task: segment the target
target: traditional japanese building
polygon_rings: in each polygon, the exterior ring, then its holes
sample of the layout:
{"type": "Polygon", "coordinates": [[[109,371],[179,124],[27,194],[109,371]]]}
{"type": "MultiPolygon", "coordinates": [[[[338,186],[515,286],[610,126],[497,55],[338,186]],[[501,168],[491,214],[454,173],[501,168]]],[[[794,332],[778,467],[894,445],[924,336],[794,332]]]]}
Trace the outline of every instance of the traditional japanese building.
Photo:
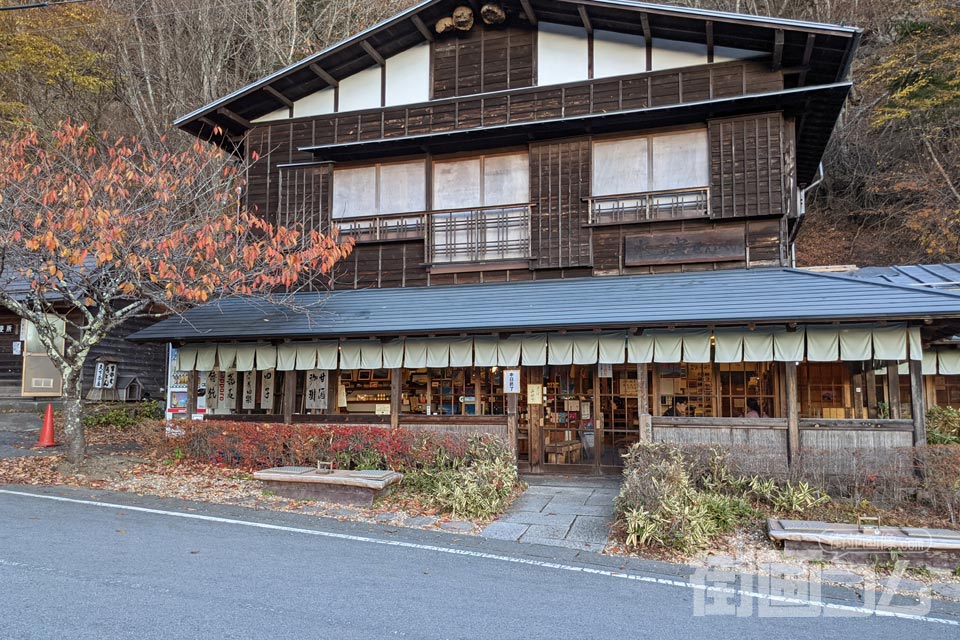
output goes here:
{"type": "Polygon", "coordinates": [[[614,0],[506,0],[487,4],[430,0],[185,116],[176,126],[233,152],[250,164],[247,204],[278,223],[298,222],[355,237],[356,249],[320,292],[299,294],[297,311],[244,298],[208,305],[136,333],[135,340],[171,343],[185,412],[266,421],[383,425],[500,434],[516,446],[522,467],[532,470],[615,470],[626,447],[641,439],[749,444],[780,452],[786,462],[806,449],[904,446],[925,441],[922,346],[957,334],[960,296],[954,291],[793,268],[793,242],[804,216],[804,196],[819,180],[821,158],[850,88],[849,71],[861,32],[854,28],[614,0]]]}

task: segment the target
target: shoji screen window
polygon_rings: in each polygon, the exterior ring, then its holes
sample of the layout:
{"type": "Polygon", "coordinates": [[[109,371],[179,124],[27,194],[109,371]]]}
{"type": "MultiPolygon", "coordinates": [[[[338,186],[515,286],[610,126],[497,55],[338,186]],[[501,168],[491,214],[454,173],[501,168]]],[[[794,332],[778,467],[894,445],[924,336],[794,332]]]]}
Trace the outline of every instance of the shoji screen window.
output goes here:
{"type": "Polygon", "coordinates": [[[422,213],[426,208],[426,163],[422,160],[409,162],[387,163],[356,167],[337,168],[333,174],[333,197],[332,216],[334,223],[340,227],[341,232],[353,235],[360,239],[376,240],[400,233],[422,235],[423,229],[422,213]],[[402,215],[416,212],[416,216],[402,215]]]}
{"type": "Polygon", "coordinates": [[[702,217],[709,214],[709,150],[706,130],[699,129],[648,136],[602,140],[593,144],[592,221],[598,223],[626,223],[653,220],[702,217]]]}
{"type": "Polygon", "coordinates": [[[429,248],[430,261],[434,263],[479,262],[525,259],[529,257],[529,160],[526,152],[475,157],[436,162],[434,166],[433,193],[433,212],[430,217],[429,248]]]}

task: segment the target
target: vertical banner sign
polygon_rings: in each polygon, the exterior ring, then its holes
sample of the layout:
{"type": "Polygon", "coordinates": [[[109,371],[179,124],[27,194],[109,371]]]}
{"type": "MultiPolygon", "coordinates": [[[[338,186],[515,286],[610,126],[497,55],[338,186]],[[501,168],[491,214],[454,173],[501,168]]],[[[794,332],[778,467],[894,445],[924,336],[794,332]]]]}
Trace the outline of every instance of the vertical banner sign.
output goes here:
{"type": "Polygon", "coordinates": [[[105,364],[102,362],[97,362],[96,364],[93,384],[94,388],[104,388],[104,382],[105,364]]]}
{"type": "Polygon", "coordinates": [[[347,407],[347,394],[345,385],[342,383],[338,383],[337,404],[338,407],[347,407]]]}
{"type": "Polygon", "coordinates": [[[238,382],[237,378],[238,374],[235,369],[225,372],[222,383],[222,396],[221,394],[222,407],[230,411],[236,410],[237,390],[238,382]]]}
{"type": "Polygon", "coordinates": [[[507,369],[503,371],[504,389],[504,393],[520,393],[520,389],[521,385],[520,380],[520,369],[507,369]]]}
{"type": "Polygon", "coordinates": [[[598,376],[601,378],[613,378],[613,365],[609,363],[600,363],[598,366],[598,376]]]}
{"type": "Polygon", "coordinates": [[[215,370],[207,373],[206,383],[205,406],[212,411],[218,407],[219,386],[220,372],[215,370]]]}
{"type": "Polygon", "coordinates": [[[242,409],[254,409],[256,406],[256,385],[257,375],[256,371],[245,371],[243,377],[242,400],[242,409]]]}
{"type": "Polygon", "coordinates": [[[103,384],[103,388],[108,389],[112,389],[115,387],[117,380],[117,363],[109,363],[104,367],[103,384]]]}
{"type": "Polygon", "coordinates": [[[305,391],[306,395],[305,406],[306,409],[314,409],[325,410],[328,406],[327,394],[328,386],[328,371],[324,370],[311,370],[306,373],[306,380],[305,391]]]}
{"type": "Polygon", "coordinates": [[[260,408],[272,411],[274,402],[275,392],[275,384],[276,376],[275,369],[268,369],[261,372],[261,381],[260,408]]]}

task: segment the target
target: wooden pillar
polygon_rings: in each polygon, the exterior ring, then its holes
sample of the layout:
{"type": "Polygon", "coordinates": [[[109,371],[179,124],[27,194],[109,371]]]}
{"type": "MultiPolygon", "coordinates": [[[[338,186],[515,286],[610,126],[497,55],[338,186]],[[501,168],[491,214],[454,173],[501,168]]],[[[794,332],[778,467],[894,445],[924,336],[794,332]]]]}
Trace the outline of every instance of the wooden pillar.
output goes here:
{"type": "Polygon", "coordinates": [[[869,419],[876,419],[878,416],[878,405],[876,381],[876,377],[875,370],[868,365],[868,369],[864,375],[866,390],[867,413],[869,419]]]}
{"type": "Polygon", "coordinates": [[[661,416],[662,412],[660,382],[659,367],[656,363],[652,363],[652,391],[653,399],[652,416],[661,416]]]}
{"type": "Polygon", "coordinates": [[[925,407],[937,406],[936,387],[934,376],[930,375],[923,375],[925,392],[925,407]]]}
{"type": "MultiPolygon", "coordinates": [[[[197,370],[190,370],[187,376],[187,391],[186,414],[186,420],[193,420],[193,415],[197,413],[199,378],[197,370]]],[[[207,390],[210,392],[216,390],[207,390]]]]}
{"type": "Polygon", "coordinates": [[[402,409],[402,369],[391,369],[391,386],[390,407],[391,411],[390,416],[391,427],[395,429],[399,427],[399,420],[402,409]]]}
{"type": "Polygon", "coordinates": [[[649,441],[653,439],[651,417],[649,403],[648,374],[648,365],[645,363],[637,363],[637,389],[639,432],[639,437],[640,441],[649,441]]]}
{"type": "Polygon", "coordinates": [[[799,411],[797,363],[788,360],[785,364],[785,400],[787,423],[787,445],[788,463],[792,465],[799,459],[800,449],[799,411]]]}
{"type": "Polygon", "coordinates": [[[516,454],[517,448],[518,412],[518,393],[509,393],[506,398],[507,404],[507,427],[508,431],[507,436],[508,444],[516,454]]]}
{"type": "Polygon", "coordinates": [[[913,446],[922,446],[926,444],[926,406],[923,387],[922,360],[909,360],[909,366],[911,386],[911,404],[913,424],[913,446]]]}
{"type": "MultiPolygon", "coordinates": [[[[528,447],[531,472],[540,474],[543,455],[543,445],[542,441],[543,435],[543,404],[537,405],[528,405],[528,447]]],[[[543,367],[529,367],[526,371],[526,384],[543,384],[543,367]]]]}
{"type": "Polygon", "coordinates": [[[889,361],[887,367],[887,402],[889,410],[889,417],[892,419],[901,419],[899,376],[898,363],[895,361],[889,361]]]}
{"type": "Polygon", "coordinates": [[[295,410],[297,371],[286,371],[284,374],[283,395],[282,399],[283,415],[284,424],[291,424],[293,420],[294,408],[295,410]]]}
{"type": "Polygon", "coordinates": [[[863,383],[864,377],[862,373],[858,372],[852,376],[854,417],[856,419],[862,419],[864,416],[864,404],[863,383]]]}

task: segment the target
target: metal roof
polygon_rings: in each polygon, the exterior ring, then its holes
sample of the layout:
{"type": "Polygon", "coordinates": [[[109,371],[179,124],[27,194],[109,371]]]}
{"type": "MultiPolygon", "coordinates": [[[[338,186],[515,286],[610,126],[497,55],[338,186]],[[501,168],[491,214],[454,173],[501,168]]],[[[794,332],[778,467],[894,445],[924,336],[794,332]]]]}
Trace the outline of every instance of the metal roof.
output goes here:
{"type": "Polygon", "coordinates": [[[917,288],[960,290],[960,263],[947,263],[946,264],[914,265],[876,267],[865,267],[845,272],[850,277],[859,278],[917,288]]]}
{"type": "Polygon", "coordinates": [[[782,268],[763,268],[613,277],[592,277],[473,285],[351,290],[293,295],[293,307],[247,298],[233,298],[211,303],[155,324],[130,336],[134,341],[178,341],[419,335],[448,333],[676,326],[943,318],[960,318],[960,294],[936,290],[921,290],[845,276],[782,268]]]}
{"type": "MultiPolygon", "coordinates": [[[[859,28],[621,0],[502,0],[505,10],[530,24],[527,6],[536,20],[582,26],[581,6],[586,10],[593,29],[643,33],[646,28],[652,37],[706,43],[709,22],[714,45],[771,52],[779,50],[784,68],[808,67],[805,75],[808,85],[834,83],[846,79],[861,33],[859,28]]],[[[386,58],[436,36],[428,31],[439,18],[449,14],[457,3],[452,0],[426,0],[391,18],[197,109],[175,121],[174,125],[200,137],[226,145],[231,134],[242,133],[250,120],[287,106],[284,100],[294,101],[329,86],[328,78],[339,80],[375,64],[364,44],[386,58]],[[225,130],[220,135],[213,134],[216,125],[225,130]]]]}

